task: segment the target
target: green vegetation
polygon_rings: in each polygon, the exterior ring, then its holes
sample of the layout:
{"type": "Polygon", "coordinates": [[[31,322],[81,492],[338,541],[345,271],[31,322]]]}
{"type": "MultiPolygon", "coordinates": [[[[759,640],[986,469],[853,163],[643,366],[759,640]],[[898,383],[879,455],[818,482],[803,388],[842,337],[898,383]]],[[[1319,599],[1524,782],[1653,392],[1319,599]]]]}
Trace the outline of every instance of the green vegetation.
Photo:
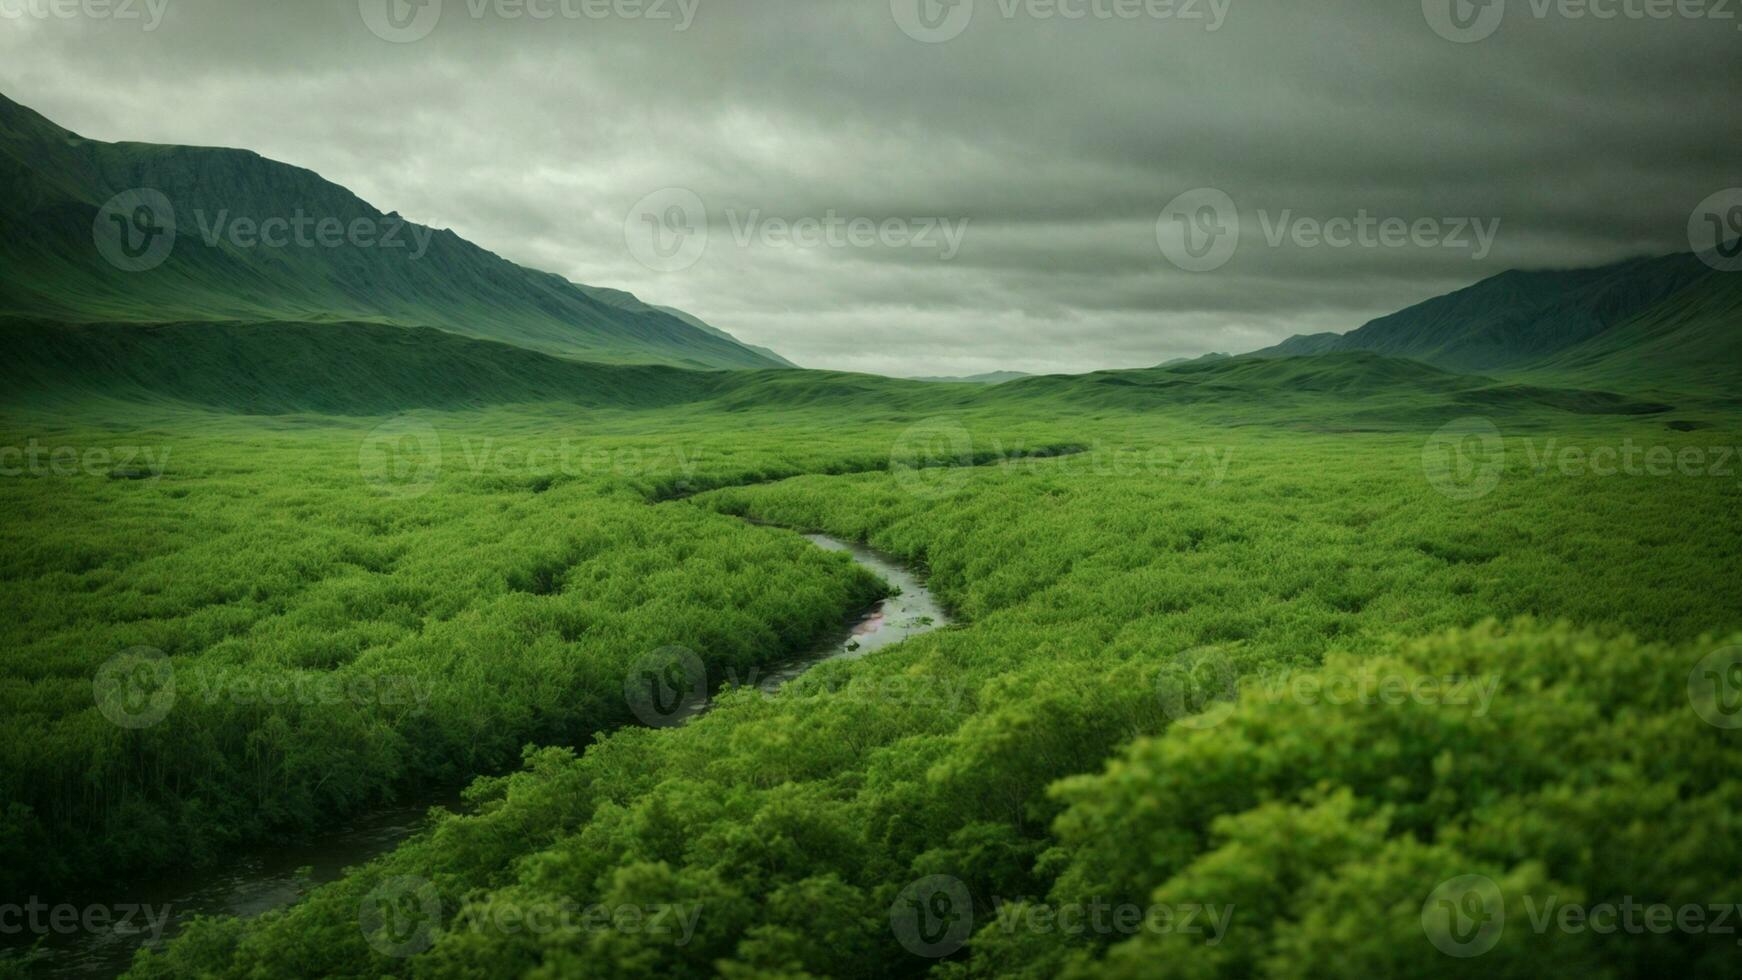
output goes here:
{"type": "Polygon", "coordinates": [[[966,383],[994,385],[1033,376],[1022,372],[1008,371],[995,371],[986,373],[962,377],[918,377],[911,380],[939,383],[966,383]]]}
{"type": "MultiPolygon", "coordinates": [[[[1711,570],[1742,544],[1735,481],[1594,479],[1535,474],[1522,446],[1492,497],[1478,506],[1437,495],[1421,478],[1421,437],[1234,430],[1127,416],[1091,425],[1091,453],[984,469],[805,477],[701,495],[695,506],[858,538],[929,564],[935,588],[969,621],[865,661],[819,667],[822,696],[764,698],[746,691],[682,730],[623,730],[577,754],[560,748],[532,755],[527,772],[475,788],[476,815],[442,818],[430,834],[283,915],[203,925],[137,975],[458,975],[481,968],[578,976],[747,974],[901,976],[933,966],[896,942],[887,911],[908,881],[939,873],[963,880],[982,911],[998,899],[1206,901],[1224,884],[1246,942],[1200,952],[1204,975],[1247,975],[1247,966],[1341,937],[1344,919],[1295,925],[1319,895],[1377,876],[1380,923],[1354,962],[1447,973],[1455,963],[1403,928],[1449,868],[1493,875],[1513,901],[1527,888],[1563,884],[1595,902],[1626,877],[1544,828],[1512,827],[1508,813],[1555,799],[1598,827],[1620,807],[1692,806],[1677,819],[1691,826],[1738,790],[1718,756],[1727,738],[1686,706],[1686,679],[1702,635],[1735,628],[1739,585],[1711,570]],[[1492,714],[1467,721],[1454,704],[1365,709],[1257,701],[1205,732],[1174,726],[1165,682],[1180,665],[1249,677],[1313,669],[1333,653],[1333,670],[1501,676],[1492,714]],[[544,933],[461,925],[555,902],[700,904],[699,931],[689,940],[597,929],[544,933]],[[446,910],[430,950],[404,963],[378,953],[358,927],[358,907],[398,875],[432,882],[446,910]],[[1670,651],[1522,626],[1409,643],[1405,638],[1523,616],[1567,618],[1614,638],[1622,630],[1679,644],[1670,651]],[[1247,856],[1246,840],[1322,862],[1272,882],[1273,863],[1247,856]],[[1637,721],[1567,739],[1569,728],[1637,708],[1637,721]],[[1147,760],[1168,752],[1204,755],[1200,776],[1147,760]],[[1291,820],[1324,823],[1323,837],[1297,838],[1291,820]],[[1173,464],[1135,465],[1143,451],[1166,448],[1173,464]],[[1602,762],[1636,725],[1643,740],[1602,762]],[[1123,746],[1133,761],[1094,777],[1123,746]],[[1098,827],[1120,817],[1155,825],[1098,827]],[[1528,770],[1507,768],[1542,747],[1528,770]],[[1635,778],[1625,758],[1651,761],[1635,778]]],[[[1039,976],[1067,960],[1091,970],[1154,962],[1111,936],[1073,938],[982,930],[945,968],[991,973],[1026,964],[1039,976]]],[[[1716,894],[1725,853],[1691,847],[1634,887],[1641,901],[1716,894]]],[[[1583,444],[1635,437],[1705,446],[1711,438],[1620,421],[1584,434],[1583,444]]],[[[1528,933],[1512,938],[1528,963],[1548,957],[1528,933]]],[[[1686,948],[1661,955],[1688,964],[1706,953],[1686,948]]]]}
{"type": "MultiPolygon", "coordinates": [[[[110,479],[119,462],[7,478],[6,581],[18,612],[7,629],[7,862],[14,888],[202,854],[508,765],[530,744],[526,771],[473,786],[471,814],[440,817],[429,833],[281,914],[203,924],[135,969],[139,976],[457,975],[482,966],[580,976],[774,973],[852,976],[1153,967],[1152,944],[1191,975],[1308,972],[1313,962],[1450,972],[1411,918],[1448,870],[1490,876],[1511,904],[1541,890],[1598,903],[1627,881],[1640,901],[1721,900],[1732,861],[1693,838],[1640,878],[1519,815],[1577,811],[1580,828],[1636,816],[1689,829],[1737,791],[1717,752],[1726,741],[1685,703],[1688,665],[1737,628],[1742,586],[1719,571],[1742,549],[1737,480],[1708,471],[1598,478],[1554,465],[1566,449],[1635,444],[1713,457],[1739,433],[1721,414],[1685,433],[1655,415],[1585,415],[1510,394],[1491,409],[1510,441],[1496,488],[1479,502],[1438,493],[1423,467],[1423,439],[1477,393],[1507,386],[1358,358],[1138,371],[1137,386],[1036,379],[985,389],[782,372],[733,377],[685,404],[581,408],[547,402],[415,413],[441,440],[440,472],[370,465],[377,433],[420,434],[405,418],[219,414],[157,400],[8,412],[7,445],[158,448],[148,480],[110,479]],[[731,693],[712,714],[678,730],[630,728],[622,681],[640,656],[671,644],[697,650],[718,682],[789,653],[875,594],[876,584],[786,532],[747,525],[729,515],[860,539],[929,567],[933,586],[965,622],[870,658],[818,668],[803,697],[731,693]],[[1182,937],[1070,936],[999,927],[992,902],[1210,902],[1238,907],[1226,944],[1178,951],[1182,937]],[[1363,709],[1251,698],[1262,678],[1323,670],[1499,676],[1493,712],[1475,720],[1447,705],[1363,709]],[[497,911],[551,903],[690,903],[702,910],[690,940],[616,929],[535,933],[476,926],[497,911]],[[889,910],[907,883],[932,874],[961,880],[979,911],[974,936],[942,962],[912,955],[891,928],[889,910]],[[165,652],[179,693],[161,724],[117,728],[92,701],[92,678],[110,656],[141,645],[165,652]],[[431,883],[443,909],[429,949],[406,961],[382,955],[358,926],[359,907],[397,875],[431,883]],[[1234,716],[1206,730],[1176,723],[1229,678],[1249,688],[1234,716]],[[374,697],[277,701],[249,693],[364,677],[374,697]],[[1352,425],[1393,398],[1420,424],[1352,425]],[[1631,727],[1571,734],[1582,719],[1623,717],[1631,727]],[[1068,445],[1087,451],[1057,458],[1013,458],[1068,445]],[[1581,637],[1518,619],[1577,623],[1581,637]],[[1357,949],[1340,944],[1370,907],[1357,949]]],[[[1638,964],[1698,964],[1708,948],[1688,939],[1631,951],[1638,964]]],[[[1551,954],[1526,930],[1499,948],[1526,965],[1551,954]]],[[[1582,962],[1620,940],[1583,935],[1561,962],[1582,962]]]]}
{"type": "MultiPolygon", "coordinates": [[[[486,427],[445,446],[448,469],[463,469],[468,451],[495,462],[408,499],[380,491],[358,471],[363,428],[274,431],[272,426],[233,440],[140,434],[126,439],[160,475],[141,480],[113,480],[107,471],[15,476],[5,481],[8,606],[4,691],[6,828],[0,838],[6,892],[220,854],[225,846],[272,829],[308,828],[422,785],[449,785],[514,763],[524,743],[571,744],[633,718],[622,692],[635,656],[674,643],[696,650],[712,671],[738,674],[794,651],[876,597],[878,585],[856,569],[789,536],[744,532],[685,507],[649,508],[637,493],[586,473],[586,467],[646,466],[650,473],[680,472],[675,452],[627,440],[586,440],[571,477],[555,471],[522,472],[486,427]],[[173,666],[174,698],[163,721],[135,731],[113,724],[93,698],[93,679],[109,658],[140,646],[164,652],[173,666]]],[[[118,444],[89,431],[47,437],[81,450],[118,444]]]]}
{"type": "Polygon", "coordinates": [[[993,925],[980,931],[968,974],[1008,976],[1437,976],[1454,972],[1455,960],[1430,954],[1422,940],[1480,955],[1481,969],[1503,976],[1651,976],[1721,973],[1735,957],[1734,937],[1653,926],[1636,910],[1633,929],[1562,928],[1563,912],[1623,903],[1705,911],[1736,893],[1741,862],[1732,733],[1705,723],[1690,708],[1687,682],[1711,645],[1648,646],[1524,622],[1509,630],[1488,626],[1402,646],[1392,656],[1336,659],[1320,674],[1253,686],[1223,722],[1136,742],[1103,772],[1060,782],[1051,796],[1066,808],[1055,824],[1058,844],[1040,863],[1058,871],[1049,898],[1058,905],[1101,898],[1176,907],[1211,902],[1236,908],[1228,935],[1217,945],[1180,933],[1068,945],[1013,937],[993,925]],[[1496,934],[1459,937],[1431,895],[1463,898],[1457,879],[1473,875],[1471,889],[1498,910],[1496,934]],[[1432,693],[1426,700],[1376,698],[1329,712],[1313,699],[1342,691],[1381,692],[1388,686],[1432,693]]]}

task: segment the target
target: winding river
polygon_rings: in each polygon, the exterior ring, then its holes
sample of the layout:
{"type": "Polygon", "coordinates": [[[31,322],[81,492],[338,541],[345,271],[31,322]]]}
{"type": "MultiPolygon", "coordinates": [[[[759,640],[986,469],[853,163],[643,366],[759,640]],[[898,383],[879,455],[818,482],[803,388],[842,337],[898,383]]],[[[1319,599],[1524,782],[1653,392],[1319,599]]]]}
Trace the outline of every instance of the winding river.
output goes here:
{"type": "MultiPolygon", "coordinates": [[[[294,903],[312,887],[340,878],[344,869],[370,861],[392,849],[425,827],[430,806],[460,807],[458,790],[367,814],[307,840],[246,848],[224,865],[192,871],[166,873],[127,885],[110,894],[128,896],[122,901],[104,900],[118,921],[129,905],[142,909],[128,925],[48,935],[39,947],[43,956],[28,967],[32,976],[65,977],[114,977],[127,968],[136,950],[152,939],[151,919],[166,924],[161,938],[172,938],[182,925],[199,915],[253,916],[294,903]]],[[[848,620],[801,655],[763,669],[755,686],[772,694],[816,664],[830,660],[859,658],[949,623],[947,613],[926,586],[922,574],[881,553],[820,534],[806,534],[809,541],[827,550],[844,552],[892,586],[895,594],[848,620]]],[[[25,936],[0,935],[4,949],[14,949],[25,936]]]]}

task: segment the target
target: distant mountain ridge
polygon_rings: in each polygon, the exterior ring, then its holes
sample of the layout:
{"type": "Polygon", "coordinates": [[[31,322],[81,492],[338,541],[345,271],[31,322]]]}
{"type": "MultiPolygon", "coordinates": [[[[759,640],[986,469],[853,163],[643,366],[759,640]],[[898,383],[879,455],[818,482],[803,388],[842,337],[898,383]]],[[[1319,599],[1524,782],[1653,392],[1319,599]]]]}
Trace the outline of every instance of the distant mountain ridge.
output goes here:
{"type": "Polygon", "coordinates": [[[1219,352],[1210,352],[1194,358],[1178,357],[1162,363],[1159,367],[1166,368],[1190,364],[1211,363],[1228,359],[1233,355],[1219,352]]]}
{"type": "Polygon", "coordinates": [[[1027,373],[1015,371],[995,371],[969,376],[939,376],[917,377],[908,380],[929,383],[960,383],[990,385],[998,385],[1030,377],[1027,373]]]}
{"type": "MultiPolygon", "coordinates": [[[[793,368],[793,364],[770,349],[746,344],[688,313],[644,302],[626,291],[583,285],[514,264],[447,231],[432,229],[379,210],[316,174],[244,150],[88,141],[0,95],[0,317],[70,323],[364,323],[424,327],[581,361],[720,369],[793,368]],[[139,187],[163,193],[177,219],[173,244],[159,265],[132,273],[102,259],[94,231],[130,216],[102,210],[117,194],[139,187]],[[399,249],[355,241],[288,247],[262,246],[263,222],[333,221],[397,236],[399,249]]],[[[1234,361],[1366,352],[1419,361],[1444,369],[1551,385],[1600,385],[1637,391],[1728,390],[1742,382],[1742,273],[1719,273],[1695,254],[1683,253],[1587,269],[1509,271],[1373,321],[1351,332],[1297,336],[1234,361]]],[[[1028,379],[1018,371],[964,377],[917,379],[999,385],[1028,379]]],[[[1175,368],[1225,359],[1212,354],[1162,365],[1175,368]]]]}
{"type": "Polygon", "coordinates": [[[1469,373],[1532,374],[1560,371],[1581,379],[1628,378],[1667,387],[1690,383],[1703,387],[1733,383],[1742,373],[1732,339],[1739,324],[1734,300],[1742,274],[1719,272],[1692,252],[1659,257],[1636,259],[1591,269],[1510,271],[1375,320],[1346,334],[1325,333],[1295,336],[1275,346],[1240,356],[1259,359],[1363,351],[1419,360],[1446,369],[1469,373]],[[1632,336],[1642,345],[1649,335],[1650,346],[1633,346],[1622,339],[1632,336]]]}
{"type": "Polygon", "coordinates": [[[0,314],[75,322],[243,321],[338,322],[359,321],[430,327],[574,359],[621,363],[659,363],[702,368],[761,368],[791,366],[785,359],[621,292],[577,285],[558,276],[516,265],[445,230],[431,229],[380,210],[309,170],[271,161],[247,150],[89,141],[0,95],[0,269],[0,314]],[[175,225],[172,243],[160,264],[143,271],[126,271],[103,259],[94,239],[103,218],[130,220],[133,201],[117,217],[101,211],[116,195],[136,189],[156,191],[168,200],[175,225]]]}

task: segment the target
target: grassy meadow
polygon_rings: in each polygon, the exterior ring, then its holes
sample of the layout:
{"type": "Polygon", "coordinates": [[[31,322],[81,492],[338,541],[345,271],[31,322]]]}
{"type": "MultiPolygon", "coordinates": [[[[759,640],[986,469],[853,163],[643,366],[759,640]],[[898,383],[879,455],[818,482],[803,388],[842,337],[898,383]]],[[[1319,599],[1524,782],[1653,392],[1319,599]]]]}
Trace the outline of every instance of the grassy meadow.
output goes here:
{"type": "MultiPolygon", "coordinates": [[[[1228,377],[1165,413],[1143,404],[1179,388],[989,389],[749,375],[695,404],[623,409],[525,403],[383,415],[246,414],[121,398],[5,417],[7,620],[1,861],[10,893],[44,892],[199,861],[475,777],[464,814],[438,814],[428,832],[282,912],[205,921],[135,964],[133,976],[824,976],[1449,974],[1464,964],[1424,936],[1423,905],[1443,880],[1481,874],[1516,923],[1543,901],[1709,902],[1734,892],[1736,781],[1722,730],[1688,696],[1690,671],[1742,637],[1738,460],[1739,428],[1720,406],[1654,415],[1572,412],[1530,392],[1446,389],[1387,426],[1372,421],[1391,386],[1351,399],[1339,383],[1229,410],[1228,377]],[[868,658],[819,666],[787,693],[725,692],[712,713],[678,728],[646,723],[624,683],[664,650],[693,651],[712,689],[785,658],[882,594],[881,582],[787,529],[861,540],[921,567],[960,623],[868,658]],[[1122,910],[1232,909],[1209,929],[1060,928],[1054,914],[1099,903],[1122,910]],[[528,910],[675,908],[684,932],[621,918],[529,928],[528,910]],[[901,911],[929,909],[940,881],[955,913],[935,924],[901,911]]],[[[1734,947],[1716,935],[1619,936],[1508,928],[1486,963],[1520,975],[1579,961],[1597,976],[1720,962],[1734,947]]]]}

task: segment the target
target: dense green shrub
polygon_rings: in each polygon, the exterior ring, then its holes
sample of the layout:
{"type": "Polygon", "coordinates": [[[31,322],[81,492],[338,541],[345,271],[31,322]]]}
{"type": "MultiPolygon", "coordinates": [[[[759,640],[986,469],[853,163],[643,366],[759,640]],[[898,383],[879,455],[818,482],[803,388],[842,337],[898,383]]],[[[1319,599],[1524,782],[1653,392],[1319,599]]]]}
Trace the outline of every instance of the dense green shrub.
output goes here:
{"type": "MultiPolygon", "coordinates": [[[[1736,791],[1722,751],[1730,735],[1703,723],[1686,701],[1689,665],[1738,624],[1742,584],[1721,573],[1742,550],[1735,486],[1706,479],[1583,479],[1536,472],[1519,452],[1493,495],[1477,503],[1436,494],[1422,477],[1421,436],[1231,429],[1145,416],[1062,419],[1023,436],[1230,461],[1119,471],[1090,454],[925,477],[874,471],[881,429],[839,430],[806,461],[783,460],[749,425],[695,482],[724,488],[675,506],[734,514],[861,539],[930,567],[932,585],[967,621],[860,661],[819,666],[799,690],[773,699],[742,691],[681,730],[622,730],[585,747],[531,753],[527,771],[475,786],[476,813],[439,818],[430,832],[285,911],[244,923],[208,921],[135,969],[137,976],[469,976],[492,969],[537,976],[879,975],[1175,971],[1189,975],[1467,972],[1473,964],[1438,952],[1421,925],[1422,908],[1439,880],[1471,873],[1491,879],[1506,908],[1506,936],[1474,968],[1501,973],[1699,966],[1712,947],[1697,936],[1611,951],[1623,938],[1517,930],[1530,901],[1600,902],[1627,892],[1647,901],[1726,901],[1737,860],[1724,845],[1736,791]],[[998,924],[1025,909],[1092,902],[1235,906],[1226,943],[1193,946],[1187,934],[1070,936],[998,924]],[[1502,685],[1481,717],[1447,704],[1334,708],[1263,695],[1284,678],[1358,678],[1371,671],[1502,685]],[[489,912],[555,904],[672,904],[701,910],[689,939],[617,929],[504,930],[489,912]],[[956,880],[973,904],[975,932],[942,959],[912,954],[891,925],[891,908],[927,875],[956,880]],[[406,881],[428,888],[438,909],[413,956],[385,955],[358,917],[406,881]],[[793,468],[845,473],[742,488],[732,476],[790,475],[793,468]],[[1580,627],[1484,627],[1532,615],[1580,627]],[[1215,703],[1223,682],[1241,687],[1237,710],[1215,703]]],[[[981,443],[997,422],[968,419],[981,443]]],[[[723,533],[776,535],[722,521],[723,533]]],[[[1608,441],[1639,428],[1579,435],[1608,441]]],[[[630,481],[657,496],[658,479],[630,481]]]]}

